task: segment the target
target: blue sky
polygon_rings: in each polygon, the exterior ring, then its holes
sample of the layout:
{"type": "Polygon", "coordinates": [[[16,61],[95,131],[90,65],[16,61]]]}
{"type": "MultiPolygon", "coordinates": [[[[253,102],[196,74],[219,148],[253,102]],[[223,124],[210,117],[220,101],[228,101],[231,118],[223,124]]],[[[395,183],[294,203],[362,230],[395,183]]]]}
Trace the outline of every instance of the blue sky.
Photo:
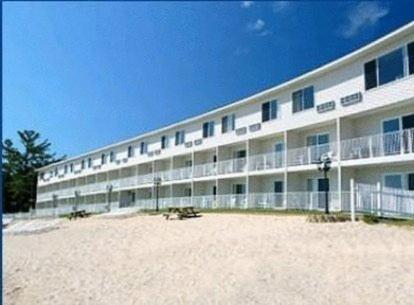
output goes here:
{"type": "Polygon", "coordinates": [[[54,151],[71,156],[149,131],[228,103],[273,86],[347,53],[385,34],[414,19],[414,5],[409,1],[387,2],[255,2],[238,2],[177,3],[103,2],[71,2],[3,3],[3,137],[16,139],[16,130],[35,129],[52,142],[54,151]]]}

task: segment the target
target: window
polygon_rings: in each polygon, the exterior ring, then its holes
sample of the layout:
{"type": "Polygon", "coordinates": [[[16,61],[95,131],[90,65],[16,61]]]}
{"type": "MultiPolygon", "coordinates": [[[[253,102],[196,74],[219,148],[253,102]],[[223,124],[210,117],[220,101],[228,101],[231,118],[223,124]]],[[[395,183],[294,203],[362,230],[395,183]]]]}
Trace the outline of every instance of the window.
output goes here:
{"type": "Polygon", "coordinates": [[[277,118],[277,109],[278,107],[277,100],[273,100],[262,104],[262,122],[265,122],[277,118]]]}
{"type": "Polygon", "coordinates": [[[102,154],[101,157],[101,163],[102,165],[106,163],[106,158],[105,154],[102,154]]]}
{"type": "Polygon", "coordinates": [[[64,168],[64,172],[66,175],[68,171],[68,167],[65,163],[64,168]]]}
{"type": "Polygon", "coordinates": [[[132,146],[128,146],[128,151],[127,155],[128,153],[128,158],[133,157],[134,151],[132,146]]]}
{"type": "Polygon", "coordinates": [[[395,80],[403,77],[404,75],[403,49],[401,48],[387,54],[383,56],[378,59],[378,70],[379,86],[395,80]]]}
{"type": "Polygon", "coordinates": [[[314,91],[313,86],[311,86],[306,88],[296,91],[292,93],[293,109],[293,113],[299,112],[304,110],[309,109],[314,107],[314,91]]]}
{"type": "Polygon", "coordinates": [[[368,90],[377,86],[377,80],[376,63],[376,59],[364,64],[365,83],[365,89],[368,90]]]}
{"type": "Polygon", "coordinates": [[[58,176],[58,168],[56,166],[55,170],[55,174],[54,172],[55,176],[58,176]]]}
{"type": "Polygon", "coordinates": [[[73,163],[71,163],[70,166],[70,171],[72,174],[73,170],[73,163]]]}
{"type": "Polygon", "coordinates": [[[161,137],[161,149],[164,149],[168,147],[168,136],[165,136],[165,135],[161,137]]]}
{"type": "Polygon", "coordinates": [[[390,175],[386,175],[384,178],[384,183],[385,187],[393,188],[402,189],[403,185],[402,184],[402,176],[399,174],[392,174],[390,175]]]}
{"type": "Polygon", "coordinates": [[[409,173],[408,176],[408,190],[414,191],[414,173],[409,173]]]}
{"type": "Polygon", "coordinates": [[[309,147],[309,152],[311,160],[310,161],[312,162],[316,162],[320,161],[321,156],[326,153],[329,152],[330,148],[329,143],[329,134],[319,134],[315,135],[307,136],[306,141],[306,146],[309,147]]]}
{"type": "Polygon", "coordinates": [[[185,141],[185,131],[183,130],[181,131],[177,131],[175,134],[175,144],[176,146],[179,145],[183,144],[185,141]]]}
{"type": "Polygon", "coordinates": [[[235,114],[230,114],[232,115],[227,115],[223,117],[222,118],[222,133],[227,133],[227,132],[235,129],[235,114]]]}
{"type": "Polygon", "coordinates": [[[114,152],[112,150],[110,153],[110,161],[111,163],[114,162],[115,158],[114,152]]]}
{"type": "Polygon", "coordinates": [[[246,192],[246,185],[244,184],[233,184],[233,194],[245,194],[246,192]]]}
{"type": "Polygon", "coordinates": [[[214,121],[209,121],[211,122],[205,122],[203,125],[203,138],[206,138],[214,136],[214,121]]]}
{"type": "Polygon", "coordinates": [[[82,160],[81,163],[81,169],[84,169],[85,167],[85,160],[82,160]]]}
{"type": "Polygon", "coordinates": [[[141,142],[140,145],[140,154],[143,155],[143,154],[147,153],[147,146],[145,142],[141,142]]]}
{"type": "Polygon", "coordinates": [[[407,51],[409,66],[409,75],[414,74],[414,42],[412,42],[408,44],[407,51]]]}
{"type": "Polygon", "coordinates": [[[365,86],[366,90],[385,84],[404,77],[407,73],[412,75],[414,72],[414,42],[412,42],[407,45],[407,49],[403,48],[399,48],[382,56],[368,62],[364,66],[365,82],[365,86]],[[405,51],[407,51],[407,59],[408,63],[405,63],[405,51]],[[407,64],[407,72],[405,72],[404,64],[407,64]]]}
{"type": "Polygon", "coordinates": [[[92,166],[92,159],[90,158],[88,158],[88,168],[91,168],[92,166]]]}

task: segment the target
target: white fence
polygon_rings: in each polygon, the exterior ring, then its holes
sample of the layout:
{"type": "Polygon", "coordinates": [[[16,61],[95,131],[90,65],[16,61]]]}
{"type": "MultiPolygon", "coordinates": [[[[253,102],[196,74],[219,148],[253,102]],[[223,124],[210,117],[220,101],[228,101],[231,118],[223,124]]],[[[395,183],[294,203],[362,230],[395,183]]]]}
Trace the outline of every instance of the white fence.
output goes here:
{"type": "MultiPolygon", "coordinates": [[[[335,212],[339,211],[372,214],[383,217],[404,218],[414,218],[414,191],[411,191],[381,187],[381,185],[355,184],[351,179],[351,191],[335,192],[329,192],[327,198],[325,192],[304,192],[270,193],[230,194],[178,197],[158,198],[158,205],[161,210],[171,206],[193,206],[200,209],[282,209],[289,210],[324,211],[326,202],[328,199],[329,210],[335,212]]],[[[91,203],[75,203],[73,198],[65,203],[54,208],[52,201],[45,202],[41,208],[34,210],[30,213],[13,214],[13,218],[28,218],[54,216],[70,213],[74,210],[84,210],[94,213],[106,212],[110,205],[101,201],[102,199],[95,198],[91,203]]],[[[137,207],[141,209],[155,209],[156,201],[153,197],[152,199],[139,199],[122,206],[125,207],[137,207]]]]}
{"type": "Polygon", "coordinates": [[[361,213],[365,213],[372,214],[383,217],[404,218],[410,218],[414,217],[414,191],[383,187],[383,189],[380,184],[375,185],[363,184],[356,184],[354,193],[355,211],[361,213]]]}

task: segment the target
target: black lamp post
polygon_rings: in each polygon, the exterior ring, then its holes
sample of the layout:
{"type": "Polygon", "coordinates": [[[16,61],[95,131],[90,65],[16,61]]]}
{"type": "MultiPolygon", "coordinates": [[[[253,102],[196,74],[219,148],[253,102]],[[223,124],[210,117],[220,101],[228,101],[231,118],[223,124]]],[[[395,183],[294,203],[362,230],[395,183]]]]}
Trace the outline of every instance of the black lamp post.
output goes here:
{"type": "Polygon", "coordinates": [[[159,209],[159,187],[161,184],[161,178],[159,177],[154,177],[153,183],[154,183],[155,192],[156,196],[156,209],[155,209],[158,213],[159,209]]]}
{"type": "Polygon", "coordinates": [[[326,184],[325,189],[325,213],[329,215],[329,194],[328,183],[329,181],[327,176],[328,172],[331,168],[331,164],[332,162],[330,153],[325,153],[327,154],[323,154],[320,158],[320,160],[317,164],[318,166],[318,170],[323,172],[324,174],[324,180],[326,184]]]}

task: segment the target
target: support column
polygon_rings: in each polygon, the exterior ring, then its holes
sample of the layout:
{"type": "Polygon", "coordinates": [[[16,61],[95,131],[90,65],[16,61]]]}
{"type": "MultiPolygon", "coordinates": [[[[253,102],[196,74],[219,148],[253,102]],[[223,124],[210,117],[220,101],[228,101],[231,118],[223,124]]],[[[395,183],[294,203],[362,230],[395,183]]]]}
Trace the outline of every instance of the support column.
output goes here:
{"type": "Polygon", "coordinates": [[[249,164],[250,154],[250,142],[248,138],[246,141],[246,197],[245,208],[248,208],[249,206],[250,200],[250,196],[249,195],[250,191],[249,189],[250,187],[249,182],[250,184],[249,177],[249,168],[250,168],[249,164]]]}
{"type": "Polygon", "coordinates": [[[341,119],[339,116],[336,120],[336,128],[337,134],[336,132],[337,148],[337,178],[338,188],[337,186],[338,194],[338,198],[339,202],[340,210],[342,210],[342,179],[341,158],[341,119]]]}
{"type": "Polygon", "coordinates": [[[216,177],[215,181],[216,185],[216,193],[215,202],[215,206],[212,207],[215,208],[219,207],[219,200],[220,196],[219,187],[218,173],[219,155],[219,148],[220,147],[216,146],[216,154],[215,152],[216,158],[216,177]]]}
{"type": "MultiPolygon", "coordinates": [[[[194,194],[195,190],[194,189],[194,180],[192,177],[191,182],[191,206],[193,206],[194,200],[194,194]]],[[[194,171],[194,165],[195,161],[194,154],[194,150],[193,148],[191,155],[192,165],[191,163],[192,167],[192,174],[194,171]]]]}
{"type": "Polygon", "coordinates": [[[382,208],[382,191],[381,182],[377,182],[377,213],[380,218],[382,214],[382,212],[381,214],[382,208]]]}
{"type": "Polygon", "coordinates": [[[355,183],[353,178],[351,178],[350,181],[350,203],[351,221],[354,222],[355,222],[355,183]]]}
{"type": "Polygon", "coordinates": [[[284,131],[284,181],[283,185],[284,189],[283,205],[286,210],[288,207],[288,162],[288,144],[287,131],[284,131]]]}

